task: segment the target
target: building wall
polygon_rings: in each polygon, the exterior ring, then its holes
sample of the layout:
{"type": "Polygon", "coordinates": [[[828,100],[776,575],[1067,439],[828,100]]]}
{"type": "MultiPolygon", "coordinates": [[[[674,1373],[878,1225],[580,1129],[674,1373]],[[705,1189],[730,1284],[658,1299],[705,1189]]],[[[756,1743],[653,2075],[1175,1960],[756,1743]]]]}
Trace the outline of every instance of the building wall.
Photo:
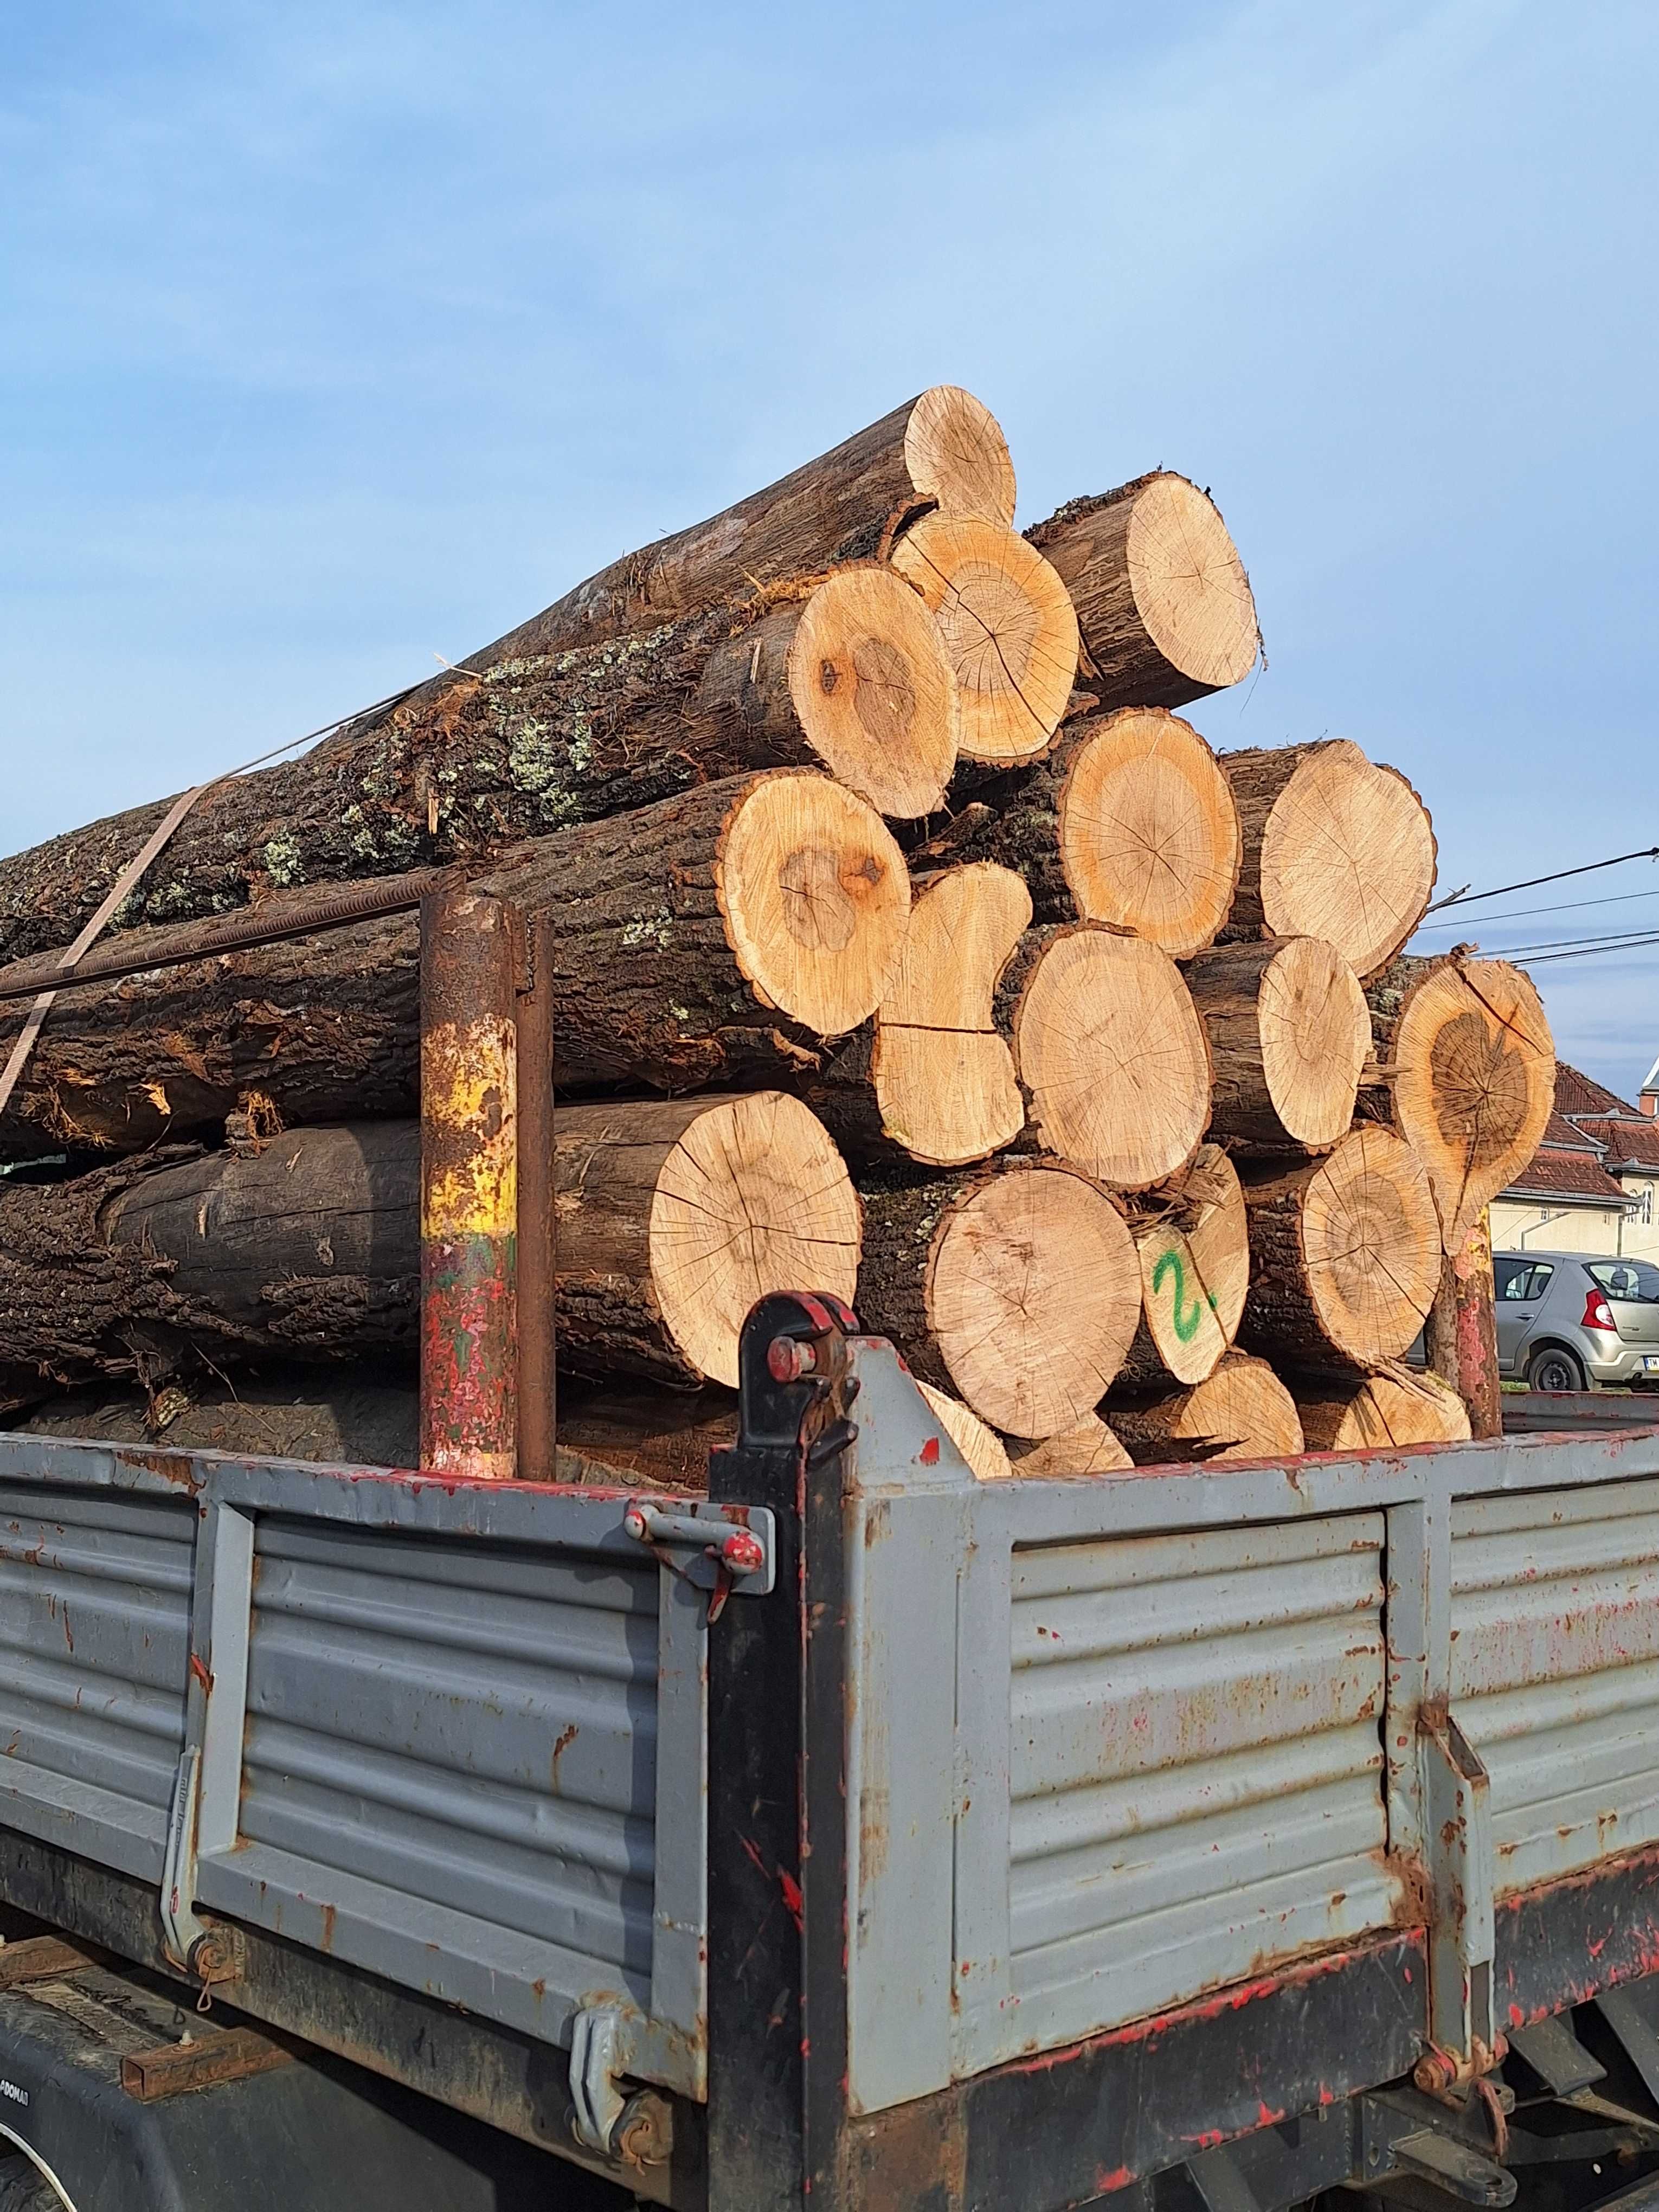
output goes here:
{"type": "MultiPolygon", "coordinates": [[[[1580,1205],[1560,1209],[1552,1202],[1523,1203],[1508,1198],[1493,1200],[1491,1208],[1492,1238],[1494,1250],[1532,1249],[1600,1254],[1613,1256],[1638,1251],[1626,1233],[1626,1243],[1620,1245],[1621,1213],[1617,1208],[1580,1205]]],[[[1655,1211],[1659,1212],[1659,1198],[1656,1198],[1655,1211]]]]}
{"type": "Polygon", "coordinates": [[[1625,1174],[1619,1178],[1625,1190],[1641,1201],[1637,1211],[1626,1217],[1622,1230],[1622,1242],[1619,1248],[1622,1255],[1659,1261],[1659,1176],[1625,1174]]]}

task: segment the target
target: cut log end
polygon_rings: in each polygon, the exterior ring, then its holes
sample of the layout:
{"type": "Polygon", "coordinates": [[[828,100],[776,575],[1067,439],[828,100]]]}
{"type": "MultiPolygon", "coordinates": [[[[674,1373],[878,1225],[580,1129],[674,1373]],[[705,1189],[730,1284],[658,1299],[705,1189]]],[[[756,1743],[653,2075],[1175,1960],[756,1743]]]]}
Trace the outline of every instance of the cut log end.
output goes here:
{"type": "Polygon", "coordinates": [[[1079,1479],[1132,1470],[1134,1462],[1112,1430],[1097,1415],[1092,1414],[1073,1429],[1040,1441],[1007,1439],[1006,1449],[1012,1474],[1020,1479],[1079,1479]]]}
{"type": "Polygon", "coordinates": [[[860,1241],[860,1203],[837,1151],[818,1121],[800,1102],[772,1091],[721,1101],[696,1114],[658,1172],[648,1228],[651,1277],[665,1322],[692,1370],[714,1382],[737,1385],[738,1335],[751,1306],[764,1294],[803,1287],[829,1291],[851,1304],[856,1286],[860,1241]]]}
{"type": "Polygon", "coordinates": [[[1265,970],[1257,1004],[1265,1078],[1274,1111],[1289,1137],[1312,1151],[1333,1146],[1351,1125],[1358,1085],[1371,1041],[1369,1011],[1354,971],[1325,940],[1306,937],[1290,940],[1276,952],[1265,970]]]}
{"type": "Polygon", "coordinates": [[[1553,1103],[1556,1065],[1553,1039],[1537,989],[1522,972],[1500,961],[1460,961],[1434,967],[1406,996],[1391,1042],[1394,1122],[1425,1163],[1441,1219],[1443,1246],[1449,1254],[1460,1251],[1487,1204],[1529,1164],[1544,1133],[1553,1103]]]}
{"type": "Polygon", "coordinates": [[[956,1389],[975,1411],[1006,1433],[1036,1439],[1073,1428],[1099,1402],[1121,1364],[1139,1323],[1140,1299],[1139,1262],[1128,1227],[1109,1197],[1087,1177],[1067,1167],[1034,1164],[992,1175],[944,1217],[933,1244],[926,1297],[933,1334],[956,1389]]]}
{"type": "Polygon", "coordinates": [[[957,756],[962,726],[957,686],[940,633],[915,592],[888,570],[861,566],[844,569],[817,587],[801,613],[787,660],[790,696],[807,739],[836,777],[885,815],[902,819],[923,816],[939,808],[957,756]]]}
{"type": "Polygon", "coordinates": [[[1247,1211],[1237,1170],[1220,1146],[1206,1143],[1180,1180],[1170,1187],[1167,1206],[1136,1237],[1142,1288],[1144,1330],[1158,1367],[1181,1384],[1194,1385],[1209,1377],[1232,1346],[1242,1317],[1250,1278],[1247,1211]]]}
{"type": "Polygon", "coordinates": [[[883,997],[902,943],[909,908],[909,881],[902,854],[872,806],[844,787],[824,777],[781,771],[755,779],[727,816],[716,865],[717,889],[733,953],[762,1000],[826,1038],[845,1034],[872,1014],[883,997]]]}
{"type": "Polygon", "coordinates": [[[1301,938],[1217,946],[1199,956],[1186,969],[1187,983],[1205,1024],[1215,1077],[1211,1134],[1244,1151],[1316,1152],[1332,1148],[1352,1126],[1360,1078],[1372,1044],[1370,1011],[1353,970],[1321,939],[1301,938]]]}
{"type": "Polygon", "coordinates": [[[1233,1352],[1206,1381],[1193,1387],[1107,1407],[1114,1430],[1138,1466],[1266,1460],[1300,1455],[1305,1447],[1296,1401],[1267,1361],[1233,1352]]]}
{"type": "Polygon", "coordinates": [[[1440,1277],[1440,1232],[1426,1175],[1410,1146],[1391,1131],[1363,1123],[1318,1164],[1285,1173],[1248,1173],[1244,1182],[1252,1247],[1252,1283],[1241,1334],[1247,1345],[1300,1367],[1374,1370],[1403,1356],[1425,1322],[1440,1277]]]}
{"type": "Polygon", "coordinates": [[[1254,665],[1259,645],[1257,619],[1249,580],[1218,511],[1206,495],[1179,475],[1161,473],[1150,477],[1135,497],[1127,533],[1127,560],[1135,605],[1149,636],[1167,661],[1207,692],[1238,683],[1254,665]]]}
{"type": "Polygon", "coordinates": [[[1209,1111],[1210,1066],[1204,1032],[1181,975],[1167,955],[1150,944],[1085,925],[1061,931],[1042,949],[1015,1013],[1016,1057],[1042,1146],[1107,1183],[1128,1191],[1145,1188],[1175,1174],[1191,1158],[1201,1138],[1209,1111]]]}
{"type": "Polygon", "coordinates": [[[924,518],[895,546],[892,567],[916,589],[934,617],[945,654],[956,677],[961,700],[960,753],[971,760],[1011,766],[1046,750],[1066,708],[1078,667],[1079,635],[1076,616],[1061,580],[1041,555],[1010,530],[977,518],[936,514],[924,518]]]}
{"type": "Polygon", "coordinates": [[[1462,1442],[1470,1439],[1469,1415],[1457,1393],[1432,1373],[1414,1375],[1405,1370],[1369,1376],[1342,1388],[1307,1389],[1297,1393],[1298,1408],[1308,1449],[1314,1451],[1383,1450],[1405,1445],[1462,1442]]]}
{"type": "Polygon", "coordinates": [[[909,411],[903,447],[905,465],[919,501],[933,500],[943,514],[981,516],[1005,527],[1012,524],[1016,501],[1015,474],[1006,442],[994,417],[979,399],[961,387],[939,385],[922,392],[909,411]]]}
{"type": "Polygon", "coordinates": [[[1416,792],[1396,770],[1370,762],[1357,745],[1341,738],[1303,748],[1235,755],[1222,761],[1239,805],[1254,861],[1261,930],[1268,936],[1312,936],[1330,942],[1363,979],[1383,966],[1409,938],[1426,908],[1436,872],[1436,845],[1430,817],[1416,792]]]}
{"type": "Polygon", "coordinates": [[[1013,1472],[1006,1448],[996,1434],[966,1406],[935,1387],[919,1382],[915,1384],[933,1414],[978,1480],[1007,1480],[1013,1472]]]}
{"type": "Polygon", "coordinates": [[[994,987],[1031,918],[1031,898],[1022,879],[1006,869],[988,861],[947,872],[916,896],[893,979],[878,1012],[872,1072],[884,1127],[895,1141],[921,1163],[940,1166],[965,1164],[988,1157],[1014,1139],[1024,1124],[1024,1107],[1009,1048],[994,1026],[994,987]]]}
{"type": "Polygon", "coordinates": [[[1072,758],[1059,803],[1061,867],[1079,915],[1146,939],[1176,957],[1188,957],[1210,944],[1225,920],[1238,882],[1241,835],[1232,794],[1206,743],[1189,725],[1161,708],[1129,708],[1091,726],[1072,758]]]}

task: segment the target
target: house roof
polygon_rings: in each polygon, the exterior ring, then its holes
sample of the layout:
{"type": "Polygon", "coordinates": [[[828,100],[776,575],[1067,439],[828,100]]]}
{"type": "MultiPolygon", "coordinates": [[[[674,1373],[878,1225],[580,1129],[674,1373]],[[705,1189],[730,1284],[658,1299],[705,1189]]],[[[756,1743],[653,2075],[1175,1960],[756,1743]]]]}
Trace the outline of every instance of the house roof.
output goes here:
{"type": "MultiPolygon", "coordinates": [[[[1553,1112],[1540,1142],[1542,1148],[1565,1150],[1583,1153],[1599,1158],[1605,1147],[1599,1135],[1590,1133],[1584,1127],[1567,1120],[1559,1112],[1553,1112]]],[[[1597,1124],[1598,1128],[1607,1125],[1597,1124]]]]}
{"type": "Polygon", "coordinates": [[[1583,1125],[1585,1134],[1596,1139],[1605,1149],[1602,1163],[1610,1171],[1626,1165],[1633,1169],[1659,1174],[1659,1121],[1645,1118],[1633,1122],[1609,1120],[1589,1121],[1583,1125]]]}
{"type": "Polygon", "coordinates": [[[1589,1153],[1540,1149],[1528,1167],[1515,1178],[1503,1194],[1506,1196],[1547,1197],[1627,1207],[1636,1203],[1589,1153]]]}
{"type": "Polygon", "coordinates": [[[1556,1114],[1574,1120],[1587,1116],[1647,1121],[1636,1108],[1565,1062],[1558,1062],[1554,1104],[1556,1114]]]}

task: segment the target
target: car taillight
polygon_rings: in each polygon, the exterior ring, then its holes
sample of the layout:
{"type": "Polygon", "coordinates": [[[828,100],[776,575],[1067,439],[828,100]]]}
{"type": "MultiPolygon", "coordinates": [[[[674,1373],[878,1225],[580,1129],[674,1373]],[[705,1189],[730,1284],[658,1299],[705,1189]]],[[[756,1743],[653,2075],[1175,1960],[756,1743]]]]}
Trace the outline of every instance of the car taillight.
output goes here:
{"type": "Polygon", "coordinates": [[[1592,1290],[1588,1294],[1581,1325],[1585,1328],[1616,1334],[1616,1325],[1606,1295],[1599,1290],[1592,1290]]]}

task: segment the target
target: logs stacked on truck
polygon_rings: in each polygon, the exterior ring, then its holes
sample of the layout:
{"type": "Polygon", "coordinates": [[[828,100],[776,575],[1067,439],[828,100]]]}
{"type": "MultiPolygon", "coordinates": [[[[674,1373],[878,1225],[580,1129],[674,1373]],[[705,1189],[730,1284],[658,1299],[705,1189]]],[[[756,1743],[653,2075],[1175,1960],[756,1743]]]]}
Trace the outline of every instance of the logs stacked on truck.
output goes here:
{"type": "Polygon", "coordinates": [[[1100,1475],[1132,1467],[1340,1449],[1448,1425],[1445,1395],[1399,1367],[1432,1301],[1448,1241],[1531,1131],[1549,1042],[1517,977],[1401,985],[1398,957],[1431,896],[1435,839],[1417,793],[1344,739],[1218,757],[1176,709],[1245,675],[1260,646],[1250,586],[1217,509],[1186,479],[1162,471],[1013,532],[1013,470],[996,422],[970,394],[939,386],[726,514],[618,562],[465,664],[342,727],[310,755],[204,792],[102,934],[83,983],[63,982],[58,958],[166,810],[143,807],[0,863],[0,1054],[11,1051],[37,987],[60,990],[0,1115],[0,1410],[46,1405],[56,1390],[126,1382],[156,1411],[201,1377],[309,1360],[409,1375],[421,1278],[419,890],[447,868],[525,918],[559,1085],[551,1139],[562,1445],[632,1478],[679,1483],[730,1426],[738,1328],[752,1300],[773,1288],[831,1291],[894,1340],[977,1475],[1100,1475]],[[322,928],[341,894],[409,878],[404,907],[322,928]],[[1526,1034],[1523,1112],[1505,1034],[1526,1034]]]}

